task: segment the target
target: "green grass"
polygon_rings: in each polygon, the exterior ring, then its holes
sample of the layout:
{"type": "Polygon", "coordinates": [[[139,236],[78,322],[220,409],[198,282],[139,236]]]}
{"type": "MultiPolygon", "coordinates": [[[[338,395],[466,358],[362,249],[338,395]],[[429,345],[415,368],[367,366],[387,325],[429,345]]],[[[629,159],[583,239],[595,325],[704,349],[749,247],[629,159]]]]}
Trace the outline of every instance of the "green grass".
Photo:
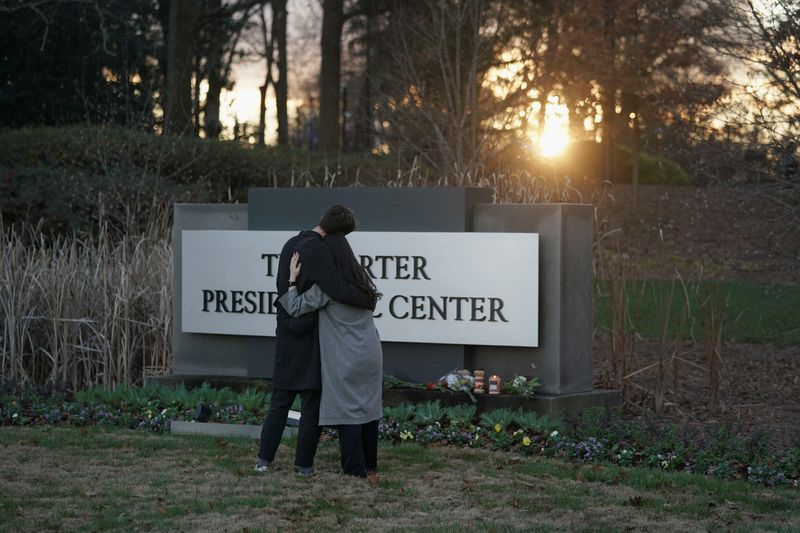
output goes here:
{"type": "Polygon", "coordinates": [[[256,441],[172,435],[158,436],[123,430],[34,427],[18,428],[0,427],[0,448],[5,466],[0,471],[0,531],[59,529],[79,531],[265,530],[354,531],[532,531],[571,530],[579,531],[674,530],[792,531],[800,529],[800,491],[790,488],[772,489],[736,481],[720,481],[697,475],[603,465],[582,465],[538,457],[526,458],[505,453],[410,444],[380,445],[381,480],[376,488],[339,473],[337,443],[327,440],[321,442],[316,464],[319,474],[310,480],[292,473],[293,441],[286,440],[269,475],[255,474],[251,468],[257,449],[256,441]],[[34,460],[20,463],[19,458],[31,456],[34,460]],[[87,448],[91,454],[75,454],[87,448]]]}
{"type": "MultiPolygon", "coordinates": [[[[719,289],[727,300],[724,328],[724,340],[732,342],[748,342],[790,344],[800,344],[800,284],[768,284],[738,281],[689,283],[686,288],[676,283],[670,317],[672,324],[676,320],[684,301],[690,302],[687,338],[702,338],[705,313],[702,304],[710,290],[719,289]]],[[[632,330],[650,338],[660,338],[672,286],[672,281],[646,280],[639,282],[629,282],[627,288],[630,318],[633,324],[632,330]]],[[[607,283],[600,283],[596,292],[597,326],[608,329],[610,322],[610,306],[607,283]]]]}

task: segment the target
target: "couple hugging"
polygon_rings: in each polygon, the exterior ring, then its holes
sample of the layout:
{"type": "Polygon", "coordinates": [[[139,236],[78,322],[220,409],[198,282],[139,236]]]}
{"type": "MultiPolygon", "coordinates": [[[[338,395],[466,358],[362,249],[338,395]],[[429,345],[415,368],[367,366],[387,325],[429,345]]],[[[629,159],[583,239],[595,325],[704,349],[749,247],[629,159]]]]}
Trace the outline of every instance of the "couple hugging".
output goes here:
{"type": "Polygon", "coordinates": [[[354,254],[345,236],[356,228],[353,211],[342,205],[334,205],[328,209],[314,230],[301,232],[287,241],[281,252],[277,276],[278,305],[272,400],[262,428],[259,454],[255,470],[267,473],[279,446],[290,407],[298,394],[301,399],[301,413],[295,457],[295,471],[303,475],[314,475],[313,463],[323,425],[338,429],[342,468],[345,474],[377,480],[378,422],[382,415],[382,350],[372,313],[380,294],[372,280],[354,254]]]}

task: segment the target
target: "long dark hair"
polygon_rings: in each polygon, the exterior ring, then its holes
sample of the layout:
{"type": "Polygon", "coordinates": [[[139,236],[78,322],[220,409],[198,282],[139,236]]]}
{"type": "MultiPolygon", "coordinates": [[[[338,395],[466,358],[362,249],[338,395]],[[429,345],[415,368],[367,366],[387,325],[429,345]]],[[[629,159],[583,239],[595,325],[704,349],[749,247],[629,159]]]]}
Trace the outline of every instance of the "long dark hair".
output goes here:
{"type": "Polygon", "coordinates": [[[336,268],[341,273],[345,280],[363,292],[371,298],[374,304],[383,295],[378,291],[376,286],[364,267],[360,264],[356,257],[345,236],[340,234],[329,234],[323,239],[331,251],[336,268]]]}

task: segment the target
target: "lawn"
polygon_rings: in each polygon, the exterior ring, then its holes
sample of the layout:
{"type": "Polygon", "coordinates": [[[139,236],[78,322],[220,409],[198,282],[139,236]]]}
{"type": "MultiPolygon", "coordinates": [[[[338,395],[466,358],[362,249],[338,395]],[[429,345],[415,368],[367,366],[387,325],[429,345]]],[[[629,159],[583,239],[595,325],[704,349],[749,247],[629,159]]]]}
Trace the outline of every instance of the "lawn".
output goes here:
{"type": "MultiPolygon", "coordinates": [[[[800,344],[800,284],[770,284],[736,281],[709,281],[698,283],[692,282],[684,286],[676,282],[672,301],[670,323],[676,319],[684,302],[690,302],[687,336],[698,338],[703,337],[703,322],[705,315],[702,305],[709,291],[718,290],[727,303],[724,330],[724,339],[731,342],[765,342],[781,344],[800,344]]],[[[658,280],[643,280],[627,283],[626,288],[632,329],[645,337],[660,338],[670,293],[674,284],[670,281],[658,280]]],[[[597,327],[608,328],[610,323],[609,287],[607,283],[601,282],[596,289],[597,327]]]]}
{"type": "Polygon", "coordinates": [[[338,474],[338,448],[334,441],[322,441],[317,458],[318,475],[310,480],[293,475],[291,448],[281,446],[274,471],[262,476],[250,470],[258,443],[246,440],[147,434],[126,430],[37,427],[1,427],[0,431],[3,465],[0,476],[0,530],[206,530],[358,530],[493,531],[520,530],[651,531],[655,530],[796,531],[800,528],[800,493],[795,489],[766,488],[737,481],[717,481],[698,475],[600,465],[581,465],[538,457],[523,458],[512,454],[447,447],[423,447],[416,444],[380,444],[381,480],[377,487],[338,474]]]}

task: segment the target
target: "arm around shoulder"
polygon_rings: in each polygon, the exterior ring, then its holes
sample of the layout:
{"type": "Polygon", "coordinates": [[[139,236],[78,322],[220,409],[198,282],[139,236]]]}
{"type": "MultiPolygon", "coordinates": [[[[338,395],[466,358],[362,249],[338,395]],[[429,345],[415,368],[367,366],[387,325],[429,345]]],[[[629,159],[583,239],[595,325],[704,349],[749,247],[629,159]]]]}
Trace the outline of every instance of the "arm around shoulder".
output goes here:
{"type": "Polygon", "coordinates": [[[297,291],[296,287],[291,287],[285,294],[280,297],[278,301],[289,315],[296,317],[318,310],[326,306],[332,300],[319,286],[315,284],[308,290],[301,294],[297,291]]]}

